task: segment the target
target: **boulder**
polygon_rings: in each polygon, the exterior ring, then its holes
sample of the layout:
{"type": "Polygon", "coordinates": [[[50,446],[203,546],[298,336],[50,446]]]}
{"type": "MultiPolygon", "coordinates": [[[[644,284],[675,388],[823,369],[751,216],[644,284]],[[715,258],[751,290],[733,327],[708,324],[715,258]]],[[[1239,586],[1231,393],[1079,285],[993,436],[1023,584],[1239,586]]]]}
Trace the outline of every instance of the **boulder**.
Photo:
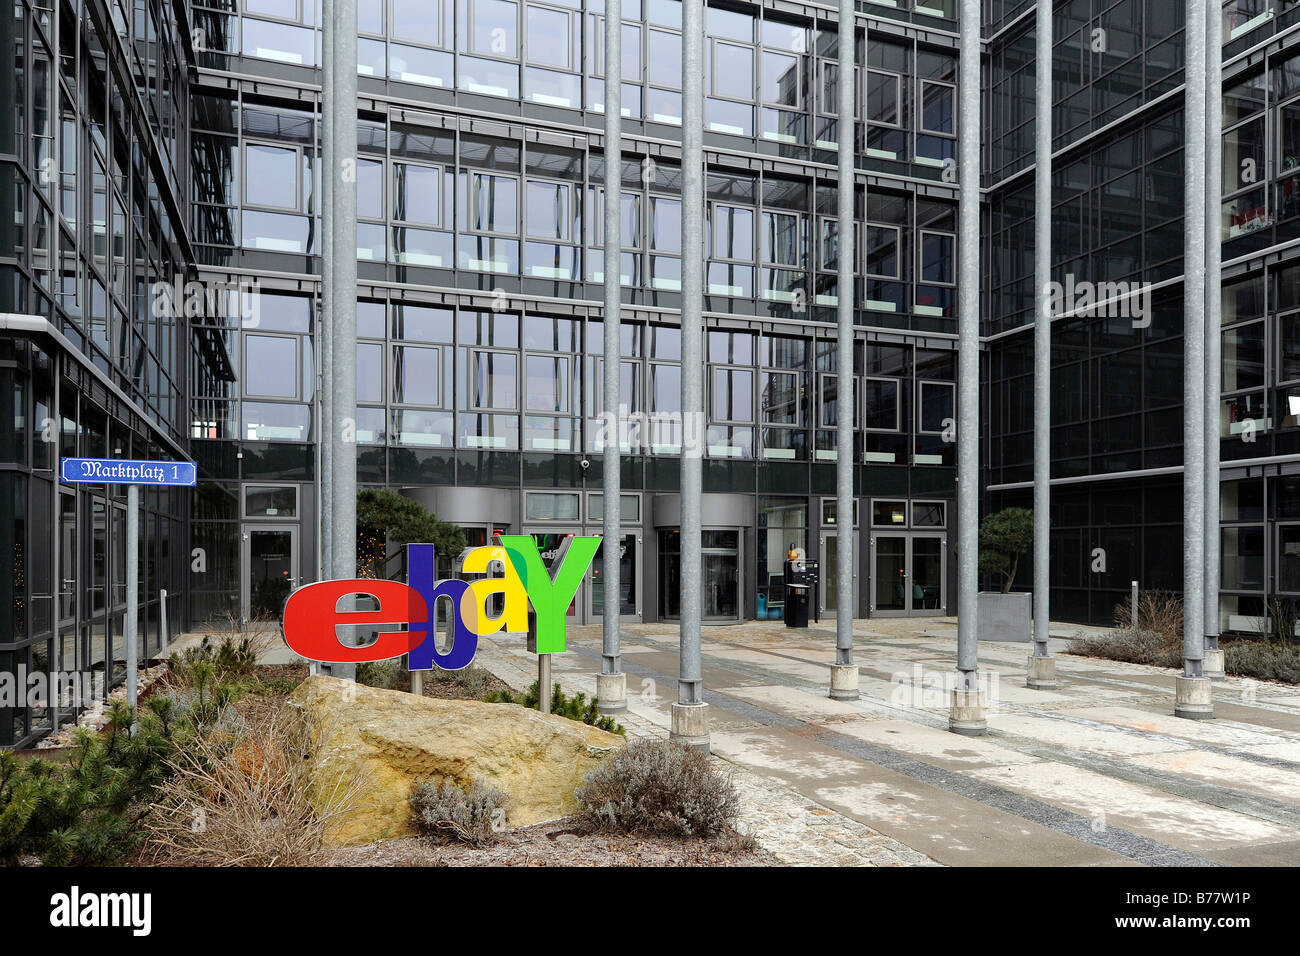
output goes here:
{"type": "Polygon", "coordinates": [[[320,759],[333,773],[361,773],[365,793],[358,808],[337,818],[330,824],[329,843],[341,847],[416,833],[408,799],[412,783],[432,778],[451,779],[464,788],[476,779],[507,794],[506,819],[509,826],[523,826],[564,817],[576,809],[574,791],[607,754],[624,744],[624,738],[569,719],[510,704],[417,697],[405,692],[378,689],[322,675],[312,675],[293,692],[289,703],[306,713],[320,759]]]}

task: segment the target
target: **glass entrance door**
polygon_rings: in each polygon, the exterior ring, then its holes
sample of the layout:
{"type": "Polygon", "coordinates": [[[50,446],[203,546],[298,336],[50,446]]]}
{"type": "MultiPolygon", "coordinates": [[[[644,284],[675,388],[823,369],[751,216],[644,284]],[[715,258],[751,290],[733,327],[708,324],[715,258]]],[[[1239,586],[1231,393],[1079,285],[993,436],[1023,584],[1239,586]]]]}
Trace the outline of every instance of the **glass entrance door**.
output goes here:
{"type": "Polygon", "coordinates": [[[259,525],[246,527],[242,549],[243,581],[242,607],[244,620],[277,619],[281,617],[285,600],[298,584],[297,526],[273,526],[259,525]]]}
{"type": "MultiPolygon", "coordinates": [[[[703,530],[702,535],[701,564],[701,616],[703,621],[711,623],[734,623],[740,619],[741,571],[743,567],[739,530],[703,530]]],[[[680,534],[676,528],[659,531],[659,611],[663,619],[677,619],[680,613],[680,591],[682,584],[680,569],[680,534]]]]}
{"type": "Polygon", "coordinates": [[[740,574],[739,531],[716,531],[704,530],[702,534],[702,595],[701,616],[703,621],[733,622],[739,619],[740,574]]]}
{"type": "Polygon", "coordinates": [[[946,535],[914,534],[874,534],[871,539],[872,571],[870,612],[874,616],[934,616],[946,614],[946,535]]]}
{"type": "MultiPolygon", "coordinates": [[[[635,532],[621,536],[619,577],[620,617],[639,621],[641,612],[639,582],[640,535],[635,532]]],[[[604,616],[604,551],[603,540],[593,559],[590,572],[590,600],[592,622],[604,616]]]]}
{"type": "Polygon", "coordinates": [[[909,568],[910,587],[913,612],[923,614],[941,614],[945,611],[946,599],[944,584],[944,539],[937,536],[913,535],[910,539],[909,568]]]}
{"type": "MultiPolygon", "coordinates": [[[[839,563],[838,556],[838,536],[836,531],[822,531],[820,539],[820,583],[821,617],[834,618],[837,613],[838,588],[837,579],[839,563]]],[[[852,590],[855,600],[858,593],[859,569],[858,555],[855,547],[853,558],[853,586],[852,590]]]]}

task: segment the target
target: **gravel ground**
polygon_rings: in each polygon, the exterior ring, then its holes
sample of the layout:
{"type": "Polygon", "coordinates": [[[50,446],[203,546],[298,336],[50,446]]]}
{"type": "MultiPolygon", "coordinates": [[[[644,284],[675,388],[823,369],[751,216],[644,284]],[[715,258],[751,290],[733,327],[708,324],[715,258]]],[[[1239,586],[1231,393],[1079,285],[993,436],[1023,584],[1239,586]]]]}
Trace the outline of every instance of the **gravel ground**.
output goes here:
{"type": "Polygon", "coordinates": [[[495,843],[479,848],[452,841],[439,842],[436,838],[408,837],[333,851],[323,862],[333,866],[692,866],[762,866],[779,865],[775,857],[763,851],[730,850],[726,843],[585,832],[581,824],[572,818],[507,831],[495,843]]]}

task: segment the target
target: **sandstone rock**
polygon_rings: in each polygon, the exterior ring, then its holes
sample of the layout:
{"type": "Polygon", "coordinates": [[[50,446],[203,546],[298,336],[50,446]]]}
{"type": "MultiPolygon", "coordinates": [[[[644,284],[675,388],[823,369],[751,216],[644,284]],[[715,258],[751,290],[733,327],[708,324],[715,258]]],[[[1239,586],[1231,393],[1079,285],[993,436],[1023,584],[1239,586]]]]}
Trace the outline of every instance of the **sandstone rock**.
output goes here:
{"type": "Polygon", "coordinates": [[[463,787],[476,779],[507,794],[507,824],[520,827],[562,817],[576,810],[574,790],[611,750],[624,744],[624,738],[569,719],[509,704],[434,699],[352,683],[322,675],[311,676],[296,689],[289,701],[307,714],[322,760],[341,773],[360,772],[365,783],[364,805],[336,819],[330,828],[330,844],[341,847],[416,833],[408,799],[412,783],[430,778],[453,779],[463,787]]]}

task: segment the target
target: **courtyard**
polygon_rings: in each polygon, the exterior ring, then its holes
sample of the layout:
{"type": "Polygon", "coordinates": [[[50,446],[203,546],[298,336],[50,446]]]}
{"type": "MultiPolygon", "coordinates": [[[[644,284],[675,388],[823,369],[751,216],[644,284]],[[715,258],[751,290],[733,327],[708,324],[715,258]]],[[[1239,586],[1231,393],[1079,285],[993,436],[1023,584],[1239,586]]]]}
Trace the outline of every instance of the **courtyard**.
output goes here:
{"type": "MultiPolygon", "coordinates": [[[[861,700],[841,703],[826,696],[834,648],[834,621],[797,630],[766,622],[703,629],[703,666],[713,754],[732,766],[747,800],[746,824],[763,846],[788,863],[1093,866],[1293,865],[1300,856],[1300,690],[1293,686],[1230,677],[1213,685],[1215,720],[1195,721],[1173,717],[1174,670],[1069,655],[1066,651],[1078,625],[1052,625],[1052,643],[1060,686],[1055,692],[1025,688],[1027,643],[981,641],[980,668],[990,700],[987,736],[962,738],[947,731],[950,680],[956,652],[956,618],[855,620],[855,660],[861,668],[861,700]]],[[[670,623],[623,625],[622,662],[628,675],[628,734],[666,736],[676,691],[677,625],[670,623]]],[[[594,693],[602,646],[599,626],[570,627],[567,653],[552,655],[553,678],[568,692],[594,693]]],[[[477,662],[511,684],[525,686],[536,677],[536,657],[501,635],[482,641],[477,662]]]]}

